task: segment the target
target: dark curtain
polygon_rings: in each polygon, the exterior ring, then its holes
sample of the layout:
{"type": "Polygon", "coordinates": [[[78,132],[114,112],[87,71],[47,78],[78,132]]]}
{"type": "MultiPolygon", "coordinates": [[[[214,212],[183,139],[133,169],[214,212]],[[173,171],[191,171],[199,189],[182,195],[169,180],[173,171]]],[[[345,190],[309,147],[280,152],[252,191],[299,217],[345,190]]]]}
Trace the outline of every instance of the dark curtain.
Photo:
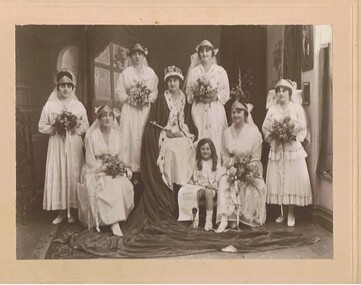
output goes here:
{"type": "Polygon", "coordinates": [[[293,26],[285,26],[284,37],[284,49],[283,72],[283,78],[287,79],[291,79],[293,81],[297,82],[298,90],[301,86],[302,50],[302,26],[295,25],[293,26]]]}
{"type": "MultiPolygon", "coordinates": [[[[266,96],[267,92],[266,87],[266,28],[258,26],[222,26],[221,33],[221,50],[220,48],[222,66],[226,69],[229,79],[231,87],[238,83],[239,69],[243,75],[248,71],[252,74],[253,78],[254,84],[250,89],[250,100],[254,107],[252,114],[255,123],[260,130],[266,113],[266,96]]],[[[228,123],[231,124],[230,109],[233,102],[232,99],[225,105],[228,123]]]]}
{"type": "Polygon", "coordinates": [[[321,113],[322,115],[321,142],[321,146],[319,158],[317,168],[317,173],[321,175],[325,175],[331,179],[333,172],[333,101],[332,78],[332,49],[330,45],[329,47],[320,49],[320,74],[322,85],[321,113]]]}

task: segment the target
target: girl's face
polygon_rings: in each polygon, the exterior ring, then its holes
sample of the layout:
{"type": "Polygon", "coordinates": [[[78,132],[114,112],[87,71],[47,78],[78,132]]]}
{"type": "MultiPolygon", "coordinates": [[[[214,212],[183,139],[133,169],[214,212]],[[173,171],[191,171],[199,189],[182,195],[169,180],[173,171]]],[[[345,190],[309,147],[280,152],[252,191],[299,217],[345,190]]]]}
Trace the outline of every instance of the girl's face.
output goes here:
{"type": "Polygon", "coordinates": [[[207,160],[211,159],[212,153],[211,149],[209,145],[209,143],[206,143],[200,147],[200,151],[202,158],[202,159],[207,161],[207,160]]]}
{"type": "Polygon", "coordinates": [[[244,110],[243,110],[239,108],[233,108],[232,111],[232,119],[233,123],[237,124],[244,123],[245,121],[245,117],[244,110]]]}
{"type": "Polygon", "coordinates": [[[169,77],[167,80],[168,89],[172,92],[178,91],[179,89],[180,84],[180,80],[176,77],[169,77]]]}
{"type": "Polygon", "coordinates": [[[277,98],[279,102],[288,103],[290,99],[290,97],[289,90],[285,88],[281,87],[280,86],[277,92],[277,98]]]}
{"type": "Polygon", "coordinates": [[[66,98],[68,98],[71,94],[72,89],[73,91],[73,85],[68,83],[62,83],[58,85],[58,93],[61,97],[66,98]]]}
{"type": "Polygon", "coordinates": [[[143,53],[139,51],[136,51],[131,54],[131,56],[133,65],[139,65],[143,63],[144,59],[144,55],[143,53]]]}
{"type": "Polygon", "coordinates": [[[202,47],[199,52],[200,58],[202,62],[207,62],[211,60],[212,58],[212,52],[213,54],[212,48],[208,47],[202,47]]]}
{"type": "Polygon", "coordinates": [[[99,117],[100,124],[104,127],[111,127],[113,123],[114,117],[114,116],[113,112],[107,110],[107,111],[101,113],[99,117]]]}

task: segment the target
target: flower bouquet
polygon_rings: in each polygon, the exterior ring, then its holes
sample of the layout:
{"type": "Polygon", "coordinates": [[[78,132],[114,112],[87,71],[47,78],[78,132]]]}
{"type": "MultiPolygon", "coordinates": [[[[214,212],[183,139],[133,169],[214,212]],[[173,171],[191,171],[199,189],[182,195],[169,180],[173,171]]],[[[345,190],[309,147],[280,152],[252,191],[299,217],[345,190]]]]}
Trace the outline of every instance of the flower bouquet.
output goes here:
{"type": "Polygon", "coordinates": [[[252,188],[257,190],[257,184],[256,180],[259,175],[259,169],[257,165],[252,164],[250,158],[246,157],[246,158],[233,157],[230,165],[227,169],[227,173],[229,184],[229,189],[228,187],[229,194],[236,211],[237,219],[237,230],[239,230],[239,216],[240,206],[241,202],[239,196],[241,189],[247,186],[253,186],[252,188]]]}
{"type": "Polygon", "coordinates": [[[151,92],[147,87],[143,81],[135,81],[135,85],[130,88],[128,94],[129,92],[129,104],[141,110],[145,107],[149,106],[150,104],[149,100],[149,96],[151,92]]]}
{"type": "Polygon", "coordinates": [[[102,155],[95,157],[103,162],[99,172],[103,173],[107,176],[112,176],[113,179],[117,177],[118,176],[130,176],[129,174],[130,170],[128,166],[121,161],[115,156],[108,154],[102,154],[102,155]]]}
{"type": "Polygon", "coordinates": [[[209,99],[213,98],[217,93],[217,89],[211,82],[211,81],[204,77],[201,77],[196,80],[192,87],[192,91],[194,95],[197,102],[204,102],[209,99]]]}
{"type": "Polygon", "coordinates": [[[68,131],[72,134],[76,133],[75,132],[75,129],[79,127],[80,125],[80,121],[77,116],[68,111],[63,111],[61,114],[56,116],[55,122],[53,126],[58,134],[63,138],[65,138],[66,134],[67,130],[68,131]]]}
{"type": "Polygon", "coordinates": [[[269,137],[271,140],[275,140],[276,144],[278,145],[282,145],[287,143],[291,143],[292,141],[296,141],[296,131],[295,124],[292,122],[290,117],[285,117],[284,119],[280,120],[274,120],[271,127],[271,131],[269,137]]]}

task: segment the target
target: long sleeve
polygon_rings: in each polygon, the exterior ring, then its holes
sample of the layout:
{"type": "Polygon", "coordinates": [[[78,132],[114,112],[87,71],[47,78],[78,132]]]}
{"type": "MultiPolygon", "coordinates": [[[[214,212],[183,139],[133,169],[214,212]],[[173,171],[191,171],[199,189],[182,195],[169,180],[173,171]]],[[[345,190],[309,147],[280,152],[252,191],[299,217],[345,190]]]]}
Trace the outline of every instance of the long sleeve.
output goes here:
{"type": "Polygon", "coordinates": [[[221,156],[222,166],[226,166],[227,163],[231,157],[231,155],[228,150],[226,146],[226,132],[224,132],[222,138],[221,156]]]}
{"type": "Polygon", "coordinates": [[[303,111],[302,106],[298,105],[296,107],[297,112],[296,117],[297,115],[297,126],[296,124],[297,131],[297,135],[296,137],[297,141],[303,142],[306,137],[307,133],[307,124],[304,109],[303,111]]]}
{"type": "Polygon", "coordinates": [[[219,83],[217,95],[219,102],[223,105],[229,100],[230,94],[230,90],[228,76],[225,70],[221,67],[218,68],[220,68],[219,77],[219,83]]]}
{"type": "Polygon", "coordinates": [[[187,101],[190,105],[191,104],[193,103],[194,95],[192,89],[193,84],[194,86],[194,73],[193,69],[191,70],[190,70],[188,79],[186,87],[186,93],[187,101]]]}
{"type": "Polygon", "coordinates": [[[269,109],[264,120],[262,127],[262,131],[264,135],[265,140],[269,143],[271,142],[268,138],[271,131],[271,115],[272,111],[273,110],[269,109]]]}
{"type": "Polygon", "coordinates": [[[150,96],[149,94],[149,99],[150,103],[154,103],[156,100],[158,96],[158,84],[159,80],[157,75],[155,74],[153,70],[152,71],[153,75],[153,79],[149,85],[151,85],[147,87],[151,90],[150,96]]]}
{"type": "Polygon", "coordinates": [[[125,85],[125,81],[123,73],[122,72],[119,76],[119,77],[117,85],[115,92],[116,97],[117,97],[122,104],[123,104],[127,101],[128,97],[128,95],[126,91],[125,85]]]}
{"type": "Polygon", "coordinates": [[[80,126],[78,128],[77,133],[78,135],[82,135],[86,133],[86,132],[89,128],[89,124],[85,107],[81,104],[80,126]]]}
{"type": "Polygon", "coordinates": [[[86,141],[86,153],[85,157],[86,159],[86,165],[88,169],[88,170],[93,171],[95,170],[100,166],[98,162],[95,157],[94,150],[93,138],[91,135],[86,141]]]}
{"type": "Polygon", "coordinates": [[[40,118],[38,125],[39,132],[45,134],[50,134],[50,135],[54,133],[54,129],[53,125],[55,122],[54,114],[51,113],[50,107],[48,103],[46,103],[42,110],[40,118]]]}

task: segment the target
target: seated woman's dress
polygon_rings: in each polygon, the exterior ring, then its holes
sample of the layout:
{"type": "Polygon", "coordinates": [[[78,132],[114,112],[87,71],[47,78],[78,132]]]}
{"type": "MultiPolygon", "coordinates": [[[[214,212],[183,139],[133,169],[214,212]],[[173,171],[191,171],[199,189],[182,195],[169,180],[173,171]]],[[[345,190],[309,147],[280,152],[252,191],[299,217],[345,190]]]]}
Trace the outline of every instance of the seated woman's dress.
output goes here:
{"type": "Polygon", "coordinates": [[[113,156],[119,155],[121,150],[120,143],[120,133],[112,127],[109,137],[109,145],[104,142],[103,135],[98,127],[86,138],[86,161],[85,170],[83,174],[83,183],[78,187],[79,209],[79,218],[83,225],[90,227],[102,225],[110,225],[121,221],[125,221],[134,207],[134,198],[133,185],[126,176],[117,176],[114,178],[111,176],[99,175],[99,170],[102,165],[101,155],[105,154],[109,154],[113,156]]]}
{"type": "MultiPolygon", "coordinates": [[[[223,134],[222,155],[223,166],[227,166],[232,158],[236,156],[242,158],[250,157],[251,163],[257,165],[259,171],[259,175],[255,180],[256,187],[252,185],[248,185],[245,187],[241,187],[238,197],[240,203],[239,208],[239,218],[242,223],[252,226],[262,225],[266,219],[266,186],[262,176],[262,165],[260,161],[262,148],[262,137],[257,127],[246,123],[238,135],[235,133],[233,125],[226,129],[223,134]]],[[[235,202],[229,190],[230,186],[229,180],[227,175],[223,175],[219,183],[217,202],[217,222],[219,222],[223,214],[227,215],[229,221],[237,221],[235,202]]]]}

